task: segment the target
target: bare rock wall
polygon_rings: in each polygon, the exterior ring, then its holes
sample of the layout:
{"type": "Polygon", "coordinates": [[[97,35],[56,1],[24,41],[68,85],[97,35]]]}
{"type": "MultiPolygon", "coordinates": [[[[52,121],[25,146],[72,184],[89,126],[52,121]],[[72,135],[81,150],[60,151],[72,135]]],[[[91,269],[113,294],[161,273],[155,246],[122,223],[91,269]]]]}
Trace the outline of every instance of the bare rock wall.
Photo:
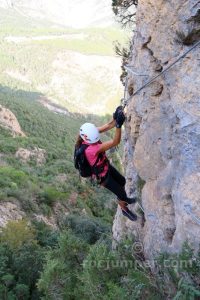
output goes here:
{"type": "MultiPolygon", "coordinates": [[[[136,195],[140,197],[144,212],[145,222],[141,222],[141,216],[136,223],[128,221],[118,213],[115,219],[113,227],[113,235],[115,239],[120,239],[126,234],[134,234],[136,228],[144,248],[145,256],[151,258],[163,251],[175,252],[179,251],[186,240],[197,249],[200,243],[200,130],[200,46],[198,46],[167,72],[161,76],[153,83],[131,98],[127,106],[127,116],[125,140],[125,159],[127,183],[126,187],[129,195],[136,195]]],[[[133,46],[132,57],[129,63],[135,72],[148,76],[136,76],[129,73],[128,78],[128,86],[133,88],[133,93],[148,80],[166,68],[182,54],[200,40],[200,36],[193,34],[200,29],[199,17],[200,13],[200,1],[160,0],[140,0],[137,11],[136,29],[133,39],[133,46]]],[[[136,209],[132,204],[131,209],[136,209]]]]}

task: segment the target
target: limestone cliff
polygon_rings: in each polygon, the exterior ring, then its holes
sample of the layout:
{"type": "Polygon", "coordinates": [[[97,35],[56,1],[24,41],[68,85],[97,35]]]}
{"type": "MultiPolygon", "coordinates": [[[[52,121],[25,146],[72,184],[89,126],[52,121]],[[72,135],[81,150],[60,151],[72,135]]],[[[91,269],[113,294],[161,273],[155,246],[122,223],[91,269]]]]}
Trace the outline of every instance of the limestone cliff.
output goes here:
{"type": "Polygon", "coordinates": [[[19,123],[15,116],[10,110],[6,108],[1,105],[0,106],[0,128],[2,127],[9,130],[13,136],[20,136],[25,137],[25,133],[22,131],[19,123]]]}
{"type": "MultiPolygon", "coordinates": [[[[118,240],[126,234],[133,235],[142,242],[146,258],[153,258],[158,253],[164,251],[175,252],[180,250],[183,242],[187,240],[197,249],[200,242],[200,99],[199,89],[200,85],[200,47],[198,46],[177,64],[148,87],[130,99],[127,106],[127,117],[125,139],[125,158],[127,185],[127,193],[140,196],[144,212],[144,218],[140,217],[138,221],[134,223],[126,220],[118,211],[116,215],[113,227],[114,238],[118,240]]],[[[148,80],[166,68],[200,39],[199,35],[200,23],[200,1],[162,0],[139,0],[136,18],[136,29],[133,39],[133,50],[129,63],[134,71],[148,76],[138,76],[128,73],[128,97],[148,80]]],[[[132,204],[131,208],[136,209],[132,204]]]]}

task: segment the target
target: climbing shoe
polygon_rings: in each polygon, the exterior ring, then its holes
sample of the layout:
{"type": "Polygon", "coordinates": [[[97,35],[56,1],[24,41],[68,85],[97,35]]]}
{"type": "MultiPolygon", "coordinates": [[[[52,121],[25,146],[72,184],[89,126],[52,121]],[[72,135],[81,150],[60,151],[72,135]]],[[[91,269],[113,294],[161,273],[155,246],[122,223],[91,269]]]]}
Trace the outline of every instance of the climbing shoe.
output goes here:
{"type": "Polygon", "coordinates": [[[133,204],[137,202],[137,198],[133,197],[134,198],[127,198],[126,201],[128,204],[133,204]]]}
{"type": "Polygon", "coordinates": [[[133,213],[126,207],[127,208],[121,208],[122,210],[122,214],[132,221],[136,221],[137,219],[137,215],[133,213]]]}

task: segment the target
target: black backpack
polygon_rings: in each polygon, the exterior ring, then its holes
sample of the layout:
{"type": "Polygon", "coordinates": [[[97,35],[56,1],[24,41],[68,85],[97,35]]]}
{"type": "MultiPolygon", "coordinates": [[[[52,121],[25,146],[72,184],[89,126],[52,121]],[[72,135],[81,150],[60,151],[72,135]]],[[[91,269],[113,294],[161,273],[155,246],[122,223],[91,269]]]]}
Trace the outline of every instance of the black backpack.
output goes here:
{"type": "Polygon", "coordinates": [[[101,164],[103,165],[97,167],[97,162],[98,164],[99,159],[101,159],[101,153],[98,157],[94,165],[92,166],[91,167],[85,155],[85,150],[90,146],[86,144],[82,144],[79,148],[75,147],[74,156],[74,165],[77,170],[78,170],[81,177],[91,177],[94,173],[98,179],[100,173],[102,172],[104,168],[104,164],[101,164]]]}
{"type": "Polygon", "coordinates": [[[78,148],[75,147],[74,156],[74,164],[75,168],[79,170],[79,173],[81,177],[88,177],[92,176],[92,168],[87,160],[85,155],[85,151],[89,145],[83,144],[78,148]]]}

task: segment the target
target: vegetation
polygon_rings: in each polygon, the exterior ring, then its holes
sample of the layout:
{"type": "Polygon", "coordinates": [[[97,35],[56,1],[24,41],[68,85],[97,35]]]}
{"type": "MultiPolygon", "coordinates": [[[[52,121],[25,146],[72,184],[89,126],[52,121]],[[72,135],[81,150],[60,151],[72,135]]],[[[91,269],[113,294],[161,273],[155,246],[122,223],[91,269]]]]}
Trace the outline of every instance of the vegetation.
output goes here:
{"type": "Polygon", "coordinates": [[[172,256],[166,254],[158,258],[154,266],[157,272],[152,273],[150,267],[150,262],[146,261],[137,255],[132,250],[133,241],[127,240],[120,244],[119,243],[116,251],[111,250],[110,240],[105,236],[103,240],[100,240],[90,247],[80,238],[76,238],[70,231],[61,236],[60,241],[57,248],[49,252],[46,258],[46,265],[40,279],[38,284],[39,290],[45,294],[44,299],[84,299],[132,299],[198,299],[200,292],[198,288],[199,257],[194,256],[192,249],[185,245],[181,254],[172,256]]]}
{"type": "Polygon", "coordinates": [[[2,300],[13,299],[40,299],[40,294],[37,289],[36,284],[42,270],[43,263],[45,255],[45,251],[37,242],[33,236],[33,229],[30,228],[28,233],[27,230],[27,226],[25,221],[12,221],[12,223],[8,223],[7,227],[5,229],[3,234],[0,235],[4,237],[1,241],[0,246],[0,297],[2,300]],[[16,240],[14,237],[15,232],[10,231],[11,227],[12,228],[16,229],[18,234],[16,240]],[[25,239],[22,235],[23,232],[26,232],[25,239]],[[21,228],[21,235],[19,229],[21,228]],[[19,242],[17,242],[17,238],[19,242]]]}
{"type": "MultiPolygon", "coordinates": [[[[74,170],[73,161],[73,149],[78,130],[80,124],[85,121],[83,117],[79,116],[72,117],[61,116],[53,113],[42,107],[36,100],[37,94],[9,89],[5,92],[0,92],[0,100],[2,104],[10,109],[16,115],[21,126],[27,137],[25,138],[20,137],[12,138],[9,134],[5,136],[5,130],[0,131],[0,150],[7,165],[0,168],[0,185],[1,189],[0,198],[4,201],[14,198],[18,200],[25,211],[31,212],[38,212],[43,206],[43,209],[49,207],[48,212],[52,210],[54,205],[57,200],[62,202],[70,212],[76,212],[77,207],[73,207],[67,200],[73,192],[79,191],[77,202],[79,208],[85,208],[90,214],[94,213],[97,217],[103,215],[107,221],[111,218],[111,209],[104,214],[104,205],[102,199],[109,199],[110,195],[101,189],[96,197],[95,189],[90,184],[82,185],[77,174],[74,170]],[[30,160],[25,163],[14,156],[19,147],[32,150],[35,147],[44,149],[46,153],[46,163],[43,165],[38,165],[36,160],[30,160]],[[67,179],[62,182],[57,179],[60,174],[67,174],[67,179]]],[[[94,116],[88,116],[87,121],[91,120],[98,124],[106,121],[106,119],[101,119],[94,116]]]]}
{"type": "Polygon", "coordinates": [[[86,253],[89,245],[98,241],[104,233],[108,233],[112,222],[114,209],[112,202],[112,196],[107,192],[93,185],[89,182],[81,182],[73,166],[73,155],[74,145],[79,127],[85,120],[100,124],[109,120],[110,116],[100,117],[92,115],[82,116],[77,114],[66,116],[59,115],[49,111],[36,101],[43,94],[31,91],[19,83],[12,81],[9,87],[2,84],[0,88],[0,104],[12,111],[16,116],[26,136],[13,138],[8,130],[0,128],[0,151],[2,164],[0,168],[0,200],[2,205],[6,202],[13,202],[26,214],[28,222],[25,220],[8,222],[7,226],[2,231],[0,235],[0,299],[41,299],[44,294],[51,294],[46,289],[39,291],[37,285],[41,272],[47,273],[51,271],[46,265],[45,261],[51,254],[66,252],[62,263],[58,260],[57,270],[64,271],[59,274],[66,277],[66,270],[70,270],[67,295],[70,299],[77,282],[76,277],[80,270],[79,262],[73,263],[73,251],[86,253]],[[14,155],[19,148],[24,148],[31,151],[37,147],[45,150],[45,160],[43,164],[38,164],[35,158],[25,161],[21,160],[14,155]],[[35,215],[42,215],[48,218],[53,217],[57,223],[57,230],[54,230],[43,223],[38,223],[35,219],[35,215]],[[75,193],[75,204],[71,199],[75,193]],[[57,204],[59,208],[59,216],[56,210],[57,204]],[[69,257],[68,266],[64,265],[69,257]],[[72,248],[72,256],[68,255],[72,248]],[[66,238],[69,243],[65,246],[66,238]],[[72,272],[78,268],[77,273],[72,272]],[[84,252],[81,247],[85,248],[84,252]]]}
{"type": "Polygon", "coordinates": [[[127,65],[130,57],[131,51],[131,41],[129,41],[129,44],[125,47],[123,46],[118,42],[115,43],[115,53],[119,56],[121,57],[121,66],[122,72],[120,76],[120,79],[123,85],[125,85],[126,78],[127,74],[127,72],[125,68],[125,65],[127,65]]]}
{"type": "Polygon", "coordinates": [[[134,22],[135,10],[135,6],[137,6],[138,2],[138,0],[112,0],[112,6],[114,14],[118,17],[118,20],[124,27],[132,25],[134,22]]]}
{"type": "MultiPolygon", "coordinates": [[[[0,233],[0,300],[10,300],[67,299],[71,300],[82,299],[114,300],[119,299],[185,299],[194,300],[200,298],[199,283],[200,253],[196,254],[186,243],[181,254],[171,255],[165,253],[156,260],[154,268],[150,268],[150,261],[144,259],[144,254],[133,251],[134,240],[125,240],[116,244],[116,250],[112,249],[112,238],[111,227],[116,206],[112,203],[112,194],[86,181],[80,181],[73,167],[73,153],[76,136],[80,125],[87,120],[99,124],[106,122],[110,116],[100,117],[93,115],[70,114],[65,116],[53,113],[42,106],[37,100],[44,96],[38,87],[38,81],[44,88],[50,81],[53,62],[58,49],[62,52],[66,47],[84,53],[110,54],[110,36],[117,38],[117,31],[109,29],[91,29],[83,32],[89,36],[87,42],[55,39],[54,35],[60,35],[72,33],[81,33],[77,30],[49,27],[45,24],[30,23],[27,19],[20,20],[11,12],[5,17],[4,12],[0,10],[2,19],[0,31],[0,56],[1,60],[0,73],[0,104],[9,109],[15,114],[26,136],[13,138],[9,131],[0,127],[0,201],[2,206],[7,202],[13,203],[27,215],[25,219],[9,221],[0,233]],[[36,148],[45,149],[45,161],[40,165],[35,157],[22,161],[14,155],[20,147],[31,151],[36,148]],[[28,32],[29,36],[36,37],[42,34],[52,36],[49,40],[25,42],[23,46],[5,41],[7,35],[25,36],[28,32]],[[15,72],[10,75],[10,70],[18,72],[16,77],[15,72]]],[[[129,6],[137,4],[137,1],[112,1],[118,16],[129,6]]],[[[118,55],[128,58],[129,52],[118,46],[118,55]]],[[[120,166],[118,154],[112,152],[112,161],[120,166]]],[[[138,188],[141,192],[145,182],[138,178],[138,188]]],[[[111,137],[109,132],[105,138],[111,137]]],[[[99,85],[94,85],[98,91],[99,85]]],[[[51,96],[56,95],[51,91],[51,96]]]]}
{"type": "MultiPolygon", "coordinates": [[[[86,227],[83,234],[73,225],[63,227],[58,231],[54,230],[43,223],[34,221],[31,225],[24,220],[9,222],[1,234],[0,251],[0,298],[4,300],[11,299],[97,299],[141,299],[181,299],[198,300],[200,295],[199,285],[200,259],[200,253],[196,254],[186,243],[181,253],[172,255],[165,253],[158,257],[153,266],[154,272],[149,268],[153,261],[144,260],[143,254],[134,251],[134,240],[125,240],[117,245],[116,249],[112,251],[111,234],[105,232],[100,236],[96,235],[96,240],[88,238],[86,227]],[[22,234],[17,236],[19,243],[13,243],[14,233],[11,234],[10,228],[19,232],[19,228],[28,233],[25,239],[22,234]]],[[[78,219],[74,217],[73,222],[77,223],[78,219]]]]}
{"type": "Polygon", "coordinates": [[[189,28],[187,33],[186,33],[182,31],[176,31],[176,37],[175,41],[180,44],[188,46],[192,45],[200,40],[200,28],[196,28],[192,26],[192,27],[189,28]]]}
{"type": "Polygon", "coordinates": [[[112,74],[112,60],[108,66],[104,66],[106,73],[98,65],[98,60],[102,61],[102,65],[107,62],[107,56],[111,57],[115,56],[113,41],[118,40],[123,44],[127,37],[121,29],[117,27],[75,29],[58,26],[28,18],[24,18],[15,11],[10,10],[7,14],[5,10],[0,8],[1,25],[0,32],[0,57],[1,61],[0,72],[0,82],[4,88],[4,92],[8,88],[34,93],[38,100],[42,97],[46,100],[51,99],[55,104],[59,104],[71,111],[76,112],[81,110],[85,113],[94,103],[94,99],[98,106],[97,110],[99,114],[108,113],[112,111],[118,102],[122,91],[119,85],[113,92],[113,81],[118,84],[112,74]],[[92,55],[90,65],[89,69],[83,66],[83,60],[89,60],[89,55],[92,55]],[[99,60],[92,59],[93,55],[97,55],[99,60]],[[77,83],[72,85],[72,81],[77,83]]]}

